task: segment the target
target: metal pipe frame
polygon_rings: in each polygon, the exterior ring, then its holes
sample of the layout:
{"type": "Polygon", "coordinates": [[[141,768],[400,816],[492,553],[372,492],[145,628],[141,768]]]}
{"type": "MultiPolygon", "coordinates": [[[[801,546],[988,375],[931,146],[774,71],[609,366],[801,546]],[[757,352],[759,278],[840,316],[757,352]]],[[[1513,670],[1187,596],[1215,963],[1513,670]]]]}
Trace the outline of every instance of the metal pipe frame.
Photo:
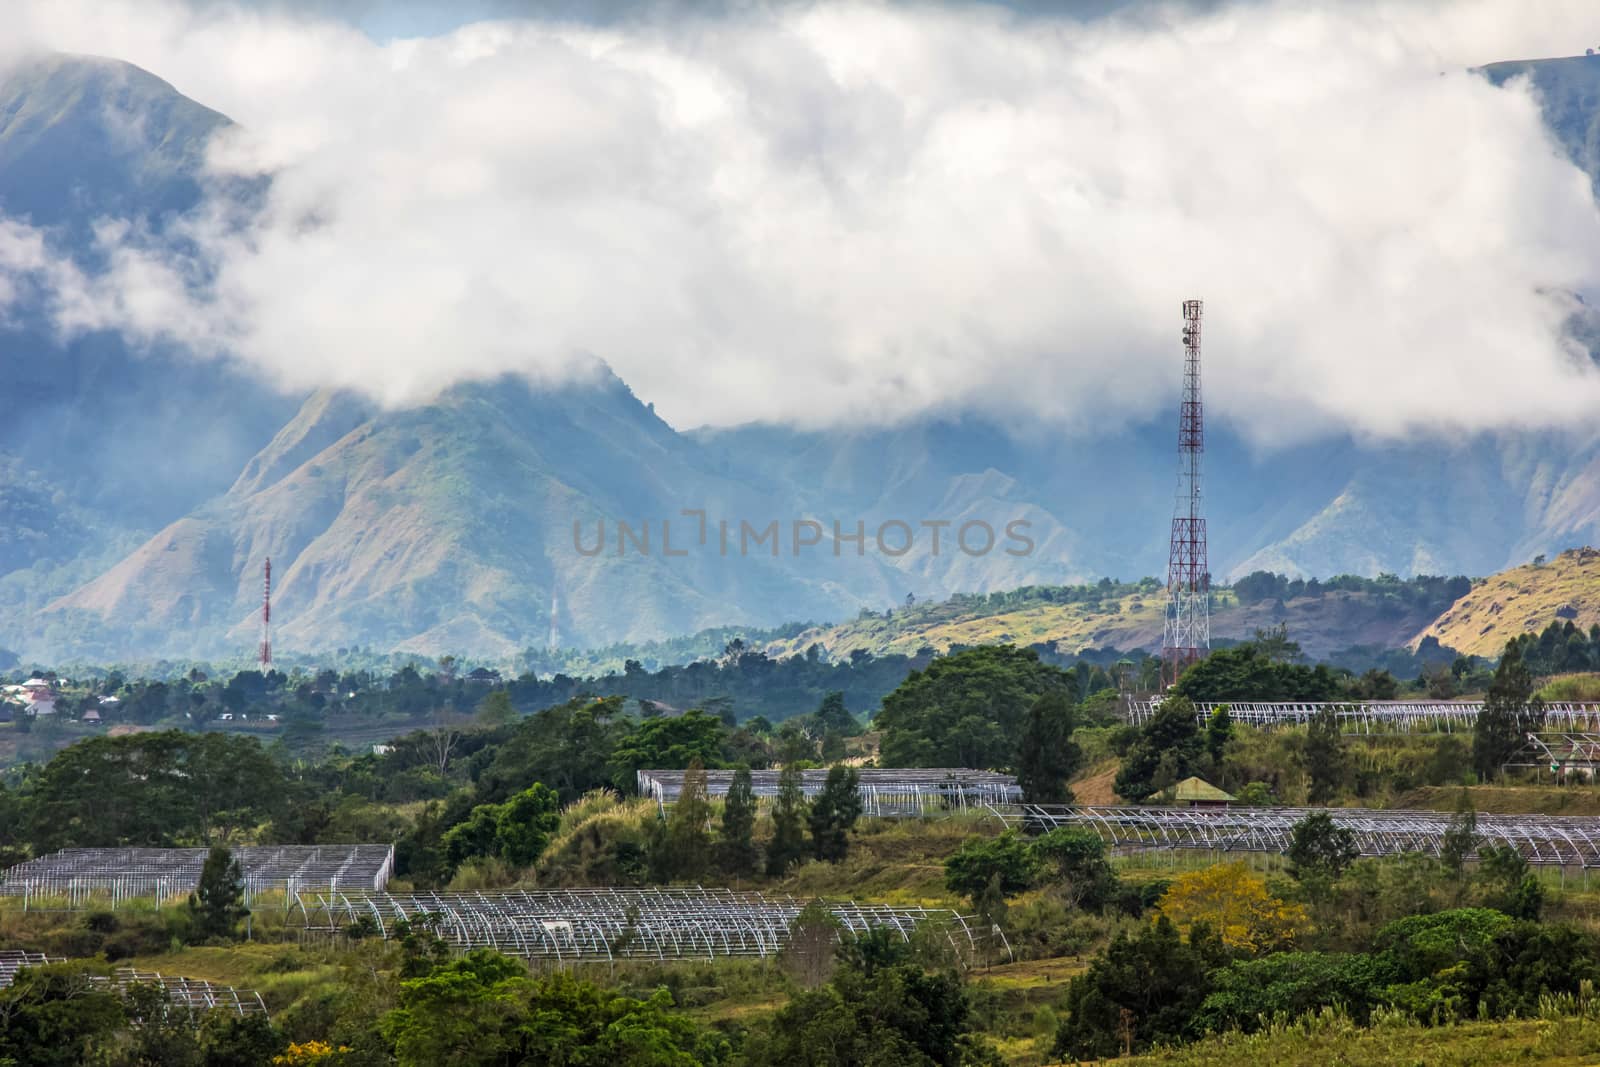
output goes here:
{"type": "MultiPolygon", "coordinates": [[[[1122,806],[1027,806],[993,811],[1008,824],[1042,830],[1074,826],[1092,831],[1111,847],[1281,853],[1288,851],[1295,825],[1311,814],[1328,814],[1336,825],[1351,830],[1362,855],[1379,856],[1409,853],[1439,856],[1446,834],[1458,817],[1446,812],[1325,808],[1248,808],[1198,809],[1122,806]]],[[[1476,814],[1476,830],[1479,846],[1511,846],[1534,865],[1600,867],[1600,817],[1476,814]]]]}
{"type": "MultiPolygon", "coordinates": [[[[442,939],[461,950],[488,946],[512,956],[567,962],[613,962],[624,959],[765,958],[779,953],[788,942],[791,926],[808,902],[789,897],[768,897],[760,893],[697,888],[531,890],[499,892],[429,892],[398,895],[339,891],[299,896],[291,906],[308,930],[338,931],[362,916],[371,917],[385,937],[391,936],[395,921],[429,918],[442,939]]],[[[930,923],[942,930],[956,948],[970,953],[976,942],[968,921],[951,910],[832,902],[825,905],[844,930],[856,935],[875,928],[888,928],[907,941],[917,927],[930,923]]]]}
{"type": "MultiPolygon", "coordinates": [[[[1205,702],[1196,703],[1196,718],[1204,724],[1217,706],[1227,706],[1233,721],[1259,727],[1306,723],[1326,709],[1333,708],[1345,733],[1358,734],[1393,732],[1452,732],[1471,729],[1484,704],[1480,701],[1292,702],[1205,702]]],[[[1600,732],[1600,702],[1553,702],[1544,705],[1545,726],[1549,731],[1575,733],[1600,732]]],[[[1162,699],[1129,699],[1126,712],[1129,722],[1138,726],[1150,720],[1159,708],[1162,699]]]]}

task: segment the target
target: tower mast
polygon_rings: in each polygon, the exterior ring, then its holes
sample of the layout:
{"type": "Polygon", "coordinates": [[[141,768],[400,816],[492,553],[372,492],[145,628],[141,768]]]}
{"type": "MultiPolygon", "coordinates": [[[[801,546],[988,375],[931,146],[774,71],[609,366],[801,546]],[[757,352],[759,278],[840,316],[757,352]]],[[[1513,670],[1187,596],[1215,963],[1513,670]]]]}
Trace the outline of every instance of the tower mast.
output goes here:
{"type": "Polygon", "coordinates": [[[270,633],[271,564],[269,556],[264,563],[264,587],[261,620],[261,638],[259,654],[260,668],[264,675],[272,669],[272,657],[270,633]]]}
{"type": "Polygon", "coordinates": [[[1171,533],[1162,657],[1162,679],[1165,686],[1173,685],[1186,667],[1204,656],[1209,649],[1209,577],[1206,524],[1202,511],[1202,462],[1204,434],[1200,371],[1202,302],[1196,299],[1183,302],[1185,360],[1184,381],[1179,424],[1179,475],[1171,533]]]}

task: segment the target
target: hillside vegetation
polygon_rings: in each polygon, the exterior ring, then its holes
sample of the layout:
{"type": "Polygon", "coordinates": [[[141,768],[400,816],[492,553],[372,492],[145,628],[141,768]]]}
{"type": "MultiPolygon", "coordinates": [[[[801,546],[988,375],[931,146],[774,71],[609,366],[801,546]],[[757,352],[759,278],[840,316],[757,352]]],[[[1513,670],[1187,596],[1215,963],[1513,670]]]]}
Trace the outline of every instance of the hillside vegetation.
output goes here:
{"type": "Polygon", "coordinates": [[[1585,547],[1564,551],[1551,560],[1526,564],[1486,578],[1453,604],[1416,637],[1417,642],[1432,636],[1440,643],[1467,655],[1497,656],[1510,638],[1541,630],[1553,620],[1566,620],[1585,631],[1600,623],[1600,550],[1585,547]]]}
{"type": "MultiPolygon", "coordinates": [[[[885,612],[864,611],[851,622],[813,627],[768,643],[768,655],[794,655],[817,643],[834,658],[846,658],[855,652],[915,654],[926,647],[943,653],[952,647],[1000,643],[1053,646],[1062,655],[1089,649],[1159,649],[1162,635],[1165,593],[1156,578],[1147,578],[1133,584],[1105,579],[1093,585],[1025,588],[986,595],[956,595],[943,602],[916,604],[885,612]]],[[[1323,582],[1294,580],[1259,572],[1213,592],[1211,626],[1214,641],[1248,640],[1259,630],[1284,625],[1306,655],[1320,660],[1357,647],[1384,649],[1409,645],[1469,583],[1464,579],[1417,578],[1405,582],[1392,576],[1368,579],[1345,576],[1323,582]]],[[[1600,587],[1592,591],[1600,614],[1600,587]]]]}

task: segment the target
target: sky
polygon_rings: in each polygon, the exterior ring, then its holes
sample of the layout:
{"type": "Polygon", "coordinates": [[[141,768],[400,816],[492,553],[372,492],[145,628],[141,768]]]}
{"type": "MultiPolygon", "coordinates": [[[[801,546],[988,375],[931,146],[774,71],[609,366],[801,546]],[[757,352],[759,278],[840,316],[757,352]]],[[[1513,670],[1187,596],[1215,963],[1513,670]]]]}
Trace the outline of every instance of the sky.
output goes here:
{"type": "Polygon", "coordinates": [[[768,421],[820,427],[963,413],[1089,429],[1166,416],[1181,372],[1180,301],[1203,297],[1208,406],[1267,446],[1337,433],[1373,438],[1585,423],[1600,402],[1600,371],[1565,335],[1579,298],[1600,299],[1600,220],[1587,178],[1553,144],[1528,85],[1494,88],[1469,68],[1500,59],[1571,55],[1600,42],[1600,15],[1589,0],[1413,2],[1062,5],[856,2],[598,5],[477,0],[467,4],[9,0],[8,47],[108,54],[140,65],[238,122],[208,146],[211,173],[271,176],[266,204],[247,220],[219,196],[182,222],[204,271],[118,219],[102,220],[103,268],[59,261],[47,235],[0,216],[0,303],[23,272],[75,293],[68,329],[109,329],[249,361],[286,388],[352,386],[393,405],[420,402],[452,382],[511,371],[544,380],[588,374],[602,361],[677,427],[768,421]]]}

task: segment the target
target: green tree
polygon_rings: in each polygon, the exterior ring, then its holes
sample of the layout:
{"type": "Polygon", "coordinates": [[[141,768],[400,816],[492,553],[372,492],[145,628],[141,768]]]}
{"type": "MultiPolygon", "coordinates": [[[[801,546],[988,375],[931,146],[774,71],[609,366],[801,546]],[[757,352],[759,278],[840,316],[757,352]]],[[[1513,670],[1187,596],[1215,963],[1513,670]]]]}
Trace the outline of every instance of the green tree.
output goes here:
{"type": "Polygon", "coordinates": [[[503,689],[496,689],[488,693],[478,706],[477,713],[478,722],[483,726],[493,729],[508,725],[515,720],[515,710],[509,692],[503,689]]]}
{"type": "Polygon", "coordinates": [[[610,760],[613,782],[619,790],[630,791],[636,788],[637,770],[687,768],[693,760],[699,760],[703,767],[719,767],[727,730],[722,720],[699,709],[692,709],[679,716],[643,720],[632,733],[619,742],[610,760]]]}
{"type": "Polygon", "coordinates": [[[1055,1055],[1077,1059],[1102,1059],[1147,1048],[1156,1043],[1177,1041],[1189,1033],[1190,1020],[1206,995],[1208,971],[1227,957],[1219,942],[1203,929],[1196,929],[1187,943],[1164,914],[1132,936],[1126,931],[1118,932],[1103,954],[1092,962],[1087,972],[1071,980],[1066,995],[1066,1017],[1056,1034],[1055,1055]]]}
{"type": "Polygon", "coordinates": [[[1046,692],[1066,691],[1069,681],[1065,672],[1039,661],[1036,651],[1005,645],[976,647],[936,659],[925,669],[911,672],[902,684],[885,698],[873,724],[882,731],[879,759],[884,766],[998,768],[1012,765],[1016,754],[1016,739],[1021,735],[1028,710],[1046,692]]]}
{"type": "Polygon", "coordinates": [[[1001,893],[1008,896],[1022,892],[1032,884],[1037,868],[1037,859],[1027,843],[1013,830],[1008,830],[995,837],[970,838],[947,859],[945,865],[945,884],[948,889],[975,901],[982,895],[992,878],[999,876],[1001,893]]]}
{"type": "Polygon", "coordinates": [[[748,877],[756,872],[759,855],[754,839],[754,825],[757,812],[750,769],[742,765],[734,773],[723,807],[718,845],[718,865],[724,874],[737,878],[748,877]]]}
{"type": "Polygon", "coordinates": [[[711,811],[705,767],[695,758],[685,771],[681,790],[668,818],[665,846],[668,850],[665,862],[659,866],[669,872],[669,877],[679,880],[696,881],[703,879],[710,866],[710,823],[711,811]]]}
{"type": "Polygon", "coordinates": [[[495,857],[512,866],[528,866],[536,861],[560,824],[559,801],[555,792],[541,783],[536,783],[500,804],[481,804],[474,807],[463,821],[443,833],[441,844],[451,868],[474,858],[495,857]]]}
{"type": "MultiPolygon", "coordinates": [[[[493,755],[475,783],[479,803],[498,803],[527,787],[529,782],[539,782],[555,790],[562,805],[573,802],[585,793],[612,783],[612,753],[627,739],[630,729],[623,715],[622,696],[599,700],[584,696],[539,711],[512,723],[510,737],[493,751],[493,755]]],[[[630,777],[624,788],[630,792],[637,783],[630,777]]],[[[403,739],[400,746],[413,743],[403,739]]]]}
{"type": "Polygon", "coordinates": [[[1340,691],[1339,679],[1327,665],[1309,666],[1275,659],[1273,650],[1256,643],[1246,643],[1216,651],[1184,671],[1173,691],[1201,705],[1258,701],[1327,701],[1337,699],[1340,691]]]}
{"type": "Polygon", "coordinates": [[[1293,876],[1301,880],[1318,877],[1329,880],[1336,879],[1360,854],[1355,835],[1352,831],[1335,823],[1331,815],[1324,812],[1309,814],[1294,825],[1287,854],[1293,876]]]}
{"type": "Polygon", "coordinates": [[[861,732],[861,726],[846,707],[845,696],[842,691],[831,691],[825,695],[814,717],[817,723],[825,733],[841,737],[855,736],[861,732]]]}
{"type": "Polygon", "coordinates": [[[836,864],[848,853],[849,835],[863,809],[859,793],[859,773],[839,763],[830,768],[824,786],[812,803],[808,820],[812,838],[815,858],[836,864]]]}
{"type": "Polygon", "coordinates": [[[225,846],[212,846],[204,862],[197,888],[188,898],[188,909],[193,921],[196,934],[202,938],[232,938],[236,936],[238,924],[251,913],[244,904],[245,884],[242,865],[225,846]]]}
{"type": "Polygon", "coordinates": [[[109,984],[110,969],[95,963],[77,962],[21,969],[9,986],[0,989],[0,1063],[20,1067],[69,1067],[98,1062],[98,1047],[125,1026],[126,1014],[122,1000],[109,984]]]}
{"type": "Polygon", "coordinates": [[[905,949],[884,938],[867,935],[859,946],[841,946],[841,963],[826,986],[801,991],[750,1036],[739,1062],[748,1065],[796,1067],[847,1067],[851,1065],[948,1067],[997,1062],[973,1038],[974,1013],[959,974],[949,972],[930,973],[906,959],[905,949]]]}
{"type": "Polygon", "coordinates": [[[767,873],[771,876],[780,876],[803,857],[805,852],[804,838],[807,819],[807,803],[803,792],[801,771],[792,765],[785,766],[780,775],[778,795],[772,809],[773,837],[767,849],[767,873]]]}
{"type": "Polygon", "coordinates": [[[1335,796],[1344,784],[1346,765],[1340,723],[1336,708],[1324,707],[1313,716],[1308,726],[1303,755],[1309,780],[1308,798],[1312,804],[1325,804],[1335,796]]]}
{"type": "Polygon", "coordinates": [[[671,995],[664,989],[641,1001],[558,972],[534,979],[521,963],[480,948],[427,974],[401,982],[398,1007],[386,1015],[381,1026],[401,1067],[496,1067],[533,1062],[548,1067],[606,1067],[619,1063],[640,1067],[684,1067],[726,1060],[728,1044],[672,1010],[671,995]]]}
{"type": "Polygon", "coordinates": [[[1473,764],[1481,778],[1487,780],[1500,775],[1502,766],[1526,746],[1528,734],[1541,728],[1543,721],[1543,703],[1535,697],[1533,676],[1523,658],[1519,643],[1514,640],[1508,643],[1488,690],[1483,707],[1475,721],[1473,747],[1473,764]]]}
{"type": "Polygon", "coordinates": [[[1233,721],[1230,706],[1223,704],[1215,707],[1207,723],[1205,742],[1206,749],[1214,763],[1220,764],[1233,733],[1233,721]]]}
{"type": "Polygon", "coordinates": [[[1160,787],[1192,774],[1203,749],[1195,707],[1185,696],[1168,695],[1155,713],[1140,729],[1139,735],[1125,756],[1114,785],[1117,794],[1130,802],[1141,802],[1160,787]]]}
{"type": "Polygon", "coordinates": [[[1030,857],[1042,876],[1058,886],[1065,898],[1075,906],[1098,911],[1116,899],[1121,883],[1109,861],[1105,842],[1090,830],[1061,826],[1038,837],[1029,847],[1030,857]]]}
{"type": "Polygon", "coordinates": [[[1062,691],[1051,691],[1039,697],[1028,709],[1016,756],[1017,780],[1026,802],[1036,804],[1067,804],[1072,802],[1073,796],[1067,782],[1083,763],[1083,750],[1071,739],[1076,725],[1075,709],[1068,695],[1062,691]]]}

